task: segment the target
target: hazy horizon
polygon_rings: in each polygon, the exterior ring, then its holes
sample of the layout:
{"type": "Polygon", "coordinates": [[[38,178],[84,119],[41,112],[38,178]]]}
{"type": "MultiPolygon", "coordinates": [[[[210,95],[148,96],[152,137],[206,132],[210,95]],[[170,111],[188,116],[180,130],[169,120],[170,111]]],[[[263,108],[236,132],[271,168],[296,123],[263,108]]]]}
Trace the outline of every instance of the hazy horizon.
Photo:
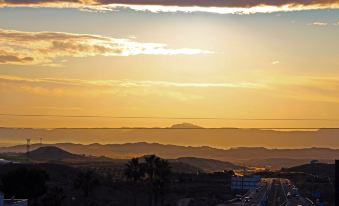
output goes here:
{"type": "Polygon", "coordinates": [[[337,140],[339,133],[339,129],[297,130],[280,130],[264,129],[220,128],[206,128],[202,129],[192,128],[187,128],[191,124],[177,124],[170,128],[59,128],[55,129],[19,128],[0,128],[0,132],[1,144],[6,145],[25,144],[26,138],[30,138],[32,144],[40,142],[41,137],[44,144],[53,143],[68,142],[78,144],[90,144],[94,143],[107,144],[120,144],[138,142],[144,142],[188,146],[208,146],[217,148],[246,147],[286,148],[309,148],[313,147],[324,148],[339,148],[339,144],[337,140]]]}

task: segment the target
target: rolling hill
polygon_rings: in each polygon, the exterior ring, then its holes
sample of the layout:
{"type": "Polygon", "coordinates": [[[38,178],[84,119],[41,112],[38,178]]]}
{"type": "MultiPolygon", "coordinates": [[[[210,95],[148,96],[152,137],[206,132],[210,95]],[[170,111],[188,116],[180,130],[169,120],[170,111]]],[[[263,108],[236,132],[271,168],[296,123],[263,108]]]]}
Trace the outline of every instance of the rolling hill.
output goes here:
{"type": "Polygon", "coordinates": [[[310,174],[321,177],[329,177],[333,180],[334,180],[335,172],[335,166],[334,164],[318,163],[314,163],[312,164],[305,164],[293,167],[288,168],[284,168],[280,171],[287,172],[298,172],[310,174]]]}
{"type": "MultiPolygon", "coordinates": [[[[88,145],[68,143],[62,143],[47,145],[34,144],[31,146],[32,150],[36,149],[42,146],[55,146],[68,152],[80,155],[84,154],[94,156],[105,156],[114,159],[128,159],[149,154],[155,154],[166,159],[176,159],[182,157],[191,157],[231,162],[235,164],[246,164],[252,166],[264,166],[278,168],[297,165],[305,163],[310,160],[317,159],[323,162],[330,162],[335,159],[339,159],[339,150],[335,149],[323,148],[286,149],[270,149],[259,147],[246,148],[246,147],[226,149],[219,149],[205,146],[201,147],[196,147],[172,145],[167,145],[155,143],[150,143],[140,142],[138,143],[116,144],[92,144],[88,145]]],[[[23,145],[16,145],[18,146],[4,147],[0,147],[0,153],[9,152],[25,152],[27,146],[23,145]]]]}
{"type": "MultiPolygon", "coordinates": [[[[28,153],[28,155],[31,160],[40,161],[64,161],[83,160],[87,160],[87,157],[80,155],[71,153],[63,150],[55,146],[48,146],[44,147],[40,147],[28,153]]],[[[23,154],[21,155],[23,156],[27,156],[27,153],[23,154]]]]}
{"type": "MultiPolygon", "coordinates": [[[[121,168],[127,163],[128,159],[113,159],[105,157],[86,156],[84,155],[74,154],[66,151],[55,146],[43,146],[45,147],[40,147],[28,153],[30,161],[43,162],[57,162],[70,164],[74,164],[76,165],[80,163],[82,164],[87,163],[93,164],[105,162],[109,164],[114,164],[114,167],[121,168]]],[[[234,170],[242,168],[242,167],[232,164],[232,163],[209,159],[205,159],[189,157],[173,159],[169,160],[169,161],[174,171],[180,173],[196,173],[197,171],[206,172],[214,172],[226,170],[234,170]]],[[[20,158],[18,159],[26,160],[27,153],[19,153],[15,154],[20,158]]]]}
{"type": "Polygon", "coordinates": [[[218,172],[226,170],[237,170],[246,168],[232,163],[218,160],[209,159],[190,157],[182,157],[177,159],[174,161],[185,163],[193,166],[199,168],[203,169],[206,172],[218,172]]]}

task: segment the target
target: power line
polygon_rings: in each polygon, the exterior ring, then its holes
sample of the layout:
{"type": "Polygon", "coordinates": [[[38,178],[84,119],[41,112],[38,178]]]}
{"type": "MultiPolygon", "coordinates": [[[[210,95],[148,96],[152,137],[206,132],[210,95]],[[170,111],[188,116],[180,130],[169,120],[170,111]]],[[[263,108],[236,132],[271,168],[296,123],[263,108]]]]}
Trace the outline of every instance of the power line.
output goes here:
{"type": "Polygon", "coordinates": [[[40,114],[16,114],[2,113],[4,114],[0,114],[0,116],[5,116],[26,117],[53,117],[74,118],[102,118],[123,119],[163,119],[194,120],[219,120],[240,121],[339,121],[339,118],[236,118],[214,117],[180,117],[158,116],[117,116],[95,115],[56,115],[52,114],[48,115],[40,114]]]}

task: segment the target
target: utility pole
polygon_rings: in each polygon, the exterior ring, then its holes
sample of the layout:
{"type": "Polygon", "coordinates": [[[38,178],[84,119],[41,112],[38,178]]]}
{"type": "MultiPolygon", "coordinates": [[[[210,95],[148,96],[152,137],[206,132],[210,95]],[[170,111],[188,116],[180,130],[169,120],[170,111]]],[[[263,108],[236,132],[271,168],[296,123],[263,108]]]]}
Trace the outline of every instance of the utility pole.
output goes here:
{"type": "Polygon", "coordinates": [[[43,138],[40,138],[40,148],[42,146],[42,142],[43,138]]]}
{"type": "Polygon", "coordinates": [[[29,161],[29,157],[30,147],[30,143],[31,139],[29,138],[27,138],[26,141],[27,142],[26,149],[27,161],[29,161]]]}

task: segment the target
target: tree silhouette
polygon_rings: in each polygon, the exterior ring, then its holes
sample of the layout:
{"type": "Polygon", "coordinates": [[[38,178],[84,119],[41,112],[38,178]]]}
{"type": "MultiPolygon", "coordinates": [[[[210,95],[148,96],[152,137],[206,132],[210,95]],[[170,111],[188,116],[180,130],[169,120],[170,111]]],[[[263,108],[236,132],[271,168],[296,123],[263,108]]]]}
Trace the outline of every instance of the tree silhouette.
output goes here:
{"type": "Polygon", "coordinates": [[[45,171],[38,169],[29,169],[25,167],[20,168],[16,169],[9,172],[2,177],[2,189],[5,194],[10,196],[14,196],[18,198],[22,198],[33,199],[34,203],[37,201],[35,200],[46,192],[48,188],[46,184],[48,179],[48,175],[45,171]]]}
{"type": "Polygon", "coordinates": [[[98,186],[99,182],[99,181],[96,174],[93,171],[89,170],[85,170],[87,171],[82,171],[79,173],[78,174],[74,181],[74,188],[76,189],[80,189],[83,193],[84,197],[87,198],[92,191],[98,186]]]}
{"type": "Polygon", "coordinates": [[[129,179],[136,183],[142,180],[145,182],[149,189],[150,194],[149,199],[149,205],[151,206],[158,205],[159,201],[158,200],[158,196],[161,196],[160,205],[163,205],[164,196],[166,188],[170,180],[171,168],[167,160],[164,160],[154,155],[149,155],[144,157],[144,162],[141,164],[138,158],[134,158],[129,161],[126,165],[125,172],[125,176],[129,179]]]}
{"type": "Polygon", "coordinates": [[[141,180],[144,176],[145,175],[144,166],[143,164],[139,163],[139,159],[137,158],[132,158],[126,165],[126,167],[124,173],[127,178],[128,179],[132,180],[135,184],[136,183],[141,180]]]}
{"type": "Polygon", "coordinates": [[[159,159],[158,159],[155,164],[156,165],[155,170],[155,175],[153,179],[153,189],[155,196],[155,203],[157,206],[157,197],[160,196],[160,205],[163,205],[164,200],[164,196],[169,182],[170,182],[171,168],[167,160],[159,159]]]}
{"type": "MultiPolygon", "coordinates": [[[[139,163],[139,159],[137,158],[132,158],[126,165],[126,167],[124,171],[124,173],[127,179],[132,180],[135,185],[134,184],[134,188],[136,188],[138,182],[139,182],[144,178],[145,174],[145,170],[144,164],[139,163]]],[[[133,206],[137,205],[137,191],[133,191],[134,195],[133,206]]]]}
{"type": "Polygon", "coordinates": [[[148,186],[150,195],[149,196],[149,205],[151,206],[158,205],[158,196],[161,197],[160,201],[160,205],[163,205],[163,201],[166,187],[170,181],[171,169],[167,160],[163,160],[155,155],[149,155],[144,157],[144,162],[140,163],[140,158],[133,158],[127,163],[125,168],[124,173],[127,179],[131,180],[135,183],[142,181],[148,186]]]}

